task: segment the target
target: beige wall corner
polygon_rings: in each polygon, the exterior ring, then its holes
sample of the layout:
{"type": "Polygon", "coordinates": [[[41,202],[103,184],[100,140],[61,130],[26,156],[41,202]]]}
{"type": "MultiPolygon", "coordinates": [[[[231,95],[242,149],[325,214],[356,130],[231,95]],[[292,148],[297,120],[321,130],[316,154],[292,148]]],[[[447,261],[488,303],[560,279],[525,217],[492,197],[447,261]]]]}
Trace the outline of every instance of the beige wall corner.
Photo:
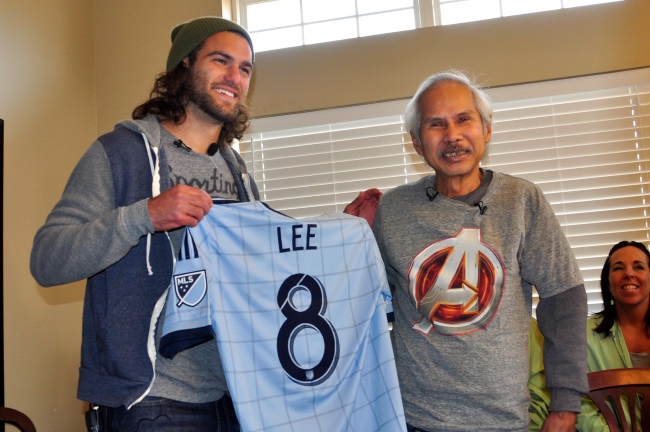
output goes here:
{"type": "Polygon", "coordinates": [[[83,284],[79,283],[50,289],[41,288],[31,276],[29,270],[29,255],[34,234],[60,196],[70,172],[97,132],[93,7],[92,0],[61,0],[46,2],[35,0],[3,0],[0,11],[0,117],[5,120],[4,173],[4,267],[5,403],[28,414],[40,432],[83,431],[82,403],[76,399],[77,373],[79,362],[83,284]]]}

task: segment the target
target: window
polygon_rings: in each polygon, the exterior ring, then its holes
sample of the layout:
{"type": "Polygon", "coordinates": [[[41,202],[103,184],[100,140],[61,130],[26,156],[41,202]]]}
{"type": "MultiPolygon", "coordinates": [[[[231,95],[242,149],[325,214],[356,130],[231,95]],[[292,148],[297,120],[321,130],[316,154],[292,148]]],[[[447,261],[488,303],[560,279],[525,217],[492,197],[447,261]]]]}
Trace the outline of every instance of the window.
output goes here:
{"type": "Polygon", "coordinates": [[[606,3],[623,0],[434,0],[434,4],[438,7],[439,13],[434,15],[434,21],[441,25],[445,25],[482,20],[487,19],[525,14],[604,3],[606,3]]]}
{"type": "Polygon", "coordinates": [[[273,49],[345,39],[416,28],[415,21],[414,0],[238,0],[237,2],[238,19],[250,33],[257,52],[273,49]]]}
{"type": "MultiPolygon", "coordinates": [[[[585,280],[591,313],[601,309],[599,281],[600,270],[610,247],[622,239],[650,242],[650,98],[650,68],[627,72],[492,89],[487,90],[495,104],[493,134],[484,167],[526,178],[540,186],[551,204],[579,262],[585,280]]],[[[415,180],[431,172],[413,149],[408,134],[404,131],[402,115],[407,100],[356,107],[258,119],[253,120],[249,132],[239,143],[240,149],[260,189],[263,199],[273,207],[295,217],[311,216],[330,211],[340,211],[362,190],[374,187],[384,190],[415,180]]]]}
{"type": "Polygon", "coordinates": [[[257,52],[303,45],[360,37],[406,30],[435,25],[446,25],[514,15],[618,1],[623,0],[232,0],[235,17],[250,33],[257,52]]]}

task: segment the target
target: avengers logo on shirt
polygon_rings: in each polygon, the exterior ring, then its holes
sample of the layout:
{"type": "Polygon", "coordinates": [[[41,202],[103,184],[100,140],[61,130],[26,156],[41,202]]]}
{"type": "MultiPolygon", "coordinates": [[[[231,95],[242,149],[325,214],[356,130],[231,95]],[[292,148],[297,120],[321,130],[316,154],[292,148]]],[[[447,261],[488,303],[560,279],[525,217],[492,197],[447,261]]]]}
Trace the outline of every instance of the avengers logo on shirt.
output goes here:
{"type": "Polygon", "coordinates": [[[408,273],[410,294],[423,318],[413,324],[412,328],[427,334],[433,329],[443,335],[458,335],[470,332],[487,326],[496,313],[502,296],[505,278],[502,262],[495,252],[481,241],[479,229],[463,229],[457,236],[433,243],[420,252],[414,259],[408,273]]]}

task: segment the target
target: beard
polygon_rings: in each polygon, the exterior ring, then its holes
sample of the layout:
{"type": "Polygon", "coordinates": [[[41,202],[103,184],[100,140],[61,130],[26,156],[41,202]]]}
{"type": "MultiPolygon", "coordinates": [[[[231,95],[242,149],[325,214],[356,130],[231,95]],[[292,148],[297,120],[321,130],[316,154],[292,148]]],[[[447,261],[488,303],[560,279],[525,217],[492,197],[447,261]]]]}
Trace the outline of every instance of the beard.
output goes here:
{"type": "Polygon", "coordinates": [[[211,87],[205,75],[196,71],[195,68],[191,68],[188,89],[188,100],[195,105],[208,116],[221,123],[231,122],[236,120],[239,113],[241,104],[237,104],[233,109],[229,110],[218,105],[208,92],[202,89],[211,87]]]}

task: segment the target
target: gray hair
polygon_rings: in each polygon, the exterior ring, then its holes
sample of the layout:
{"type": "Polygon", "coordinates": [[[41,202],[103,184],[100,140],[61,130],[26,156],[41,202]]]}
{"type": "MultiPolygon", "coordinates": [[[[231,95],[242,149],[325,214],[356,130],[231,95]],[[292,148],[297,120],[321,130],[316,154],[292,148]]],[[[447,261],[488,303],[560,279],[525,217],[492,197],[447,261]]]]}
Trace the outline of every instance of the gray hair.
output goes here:
{"type": "Polygon", "coordinates": [[[420,130],[422,118],[420,101],[423,95],[430,89],[443,82],[455,82],[466,86],[471,92],[478,112],[482,121],[484,132],[486,132],[488,127],[492,122],[492,117],[493,111],[490,98],[480,86],[474,82],[463,73],[456,70],[448,70],[450,71],[434,74],[430,76],[422,82],[412,99],[407,104],[404,115],[406,129],[412,135],[420,139],[420,130]]]}

